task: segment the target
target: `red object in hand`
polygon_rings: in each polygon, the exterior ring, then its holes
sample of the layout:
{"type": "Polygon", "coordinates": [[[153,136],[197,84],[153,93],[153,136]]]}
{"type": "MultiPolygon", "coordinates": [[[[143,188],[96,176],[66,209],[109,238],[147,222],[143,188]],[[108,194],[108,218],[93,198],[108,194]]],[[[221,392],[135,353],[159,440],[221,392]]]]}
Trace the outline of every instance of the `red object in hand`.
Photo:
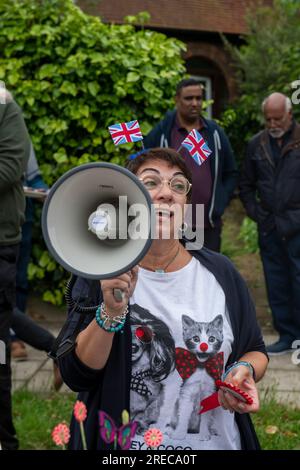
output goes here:
{"type": "Polygon", "coordinates": [[[254,402],[252,398],[249,394],[242,390],[238,387],[230,383],[224,382],[217,380],[216,382],[216,386],[222,390],[230,393],[236,398],[250,405],[254,402]]]}
{"type": "MultiPolygon", "coordinates": [[[[253,403],[252,397],[238,387],[226,382],[218,380],[216,382],[216,386],[221,389],[230,393],[236,398],[250,405],[253,403]]],[[[201,401],[199,415],[204,413],[220,406],[218,398],[218,392],[216,392],[201,401]]]]}

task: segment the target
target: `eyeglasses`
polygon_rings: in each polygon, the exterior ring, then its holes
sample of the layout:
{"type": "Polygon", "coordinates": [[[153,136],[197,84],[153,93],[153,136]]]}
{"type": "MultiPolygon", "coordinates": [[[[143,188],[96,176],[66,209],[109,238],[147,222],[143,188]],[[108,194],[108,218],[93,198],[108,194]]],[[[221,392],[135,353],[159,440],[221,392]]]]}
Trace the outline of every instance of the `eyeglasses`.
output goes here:
{"type": "Polygon", "coordinates": [[[152,342],[154,335],[154,334],[151,328],[144,325],[142,326],[137,326],[134,331],[135,335],[135,336],[141,343],[145,344],[149,344],[152,342]]]}
{"type": "Polygon", "coordinates": [[[146,188],[150,191],[156,191],[161,189],[163,184],[167,183],[172,192],[182,195],[187,195],[191,189],[192,185],[185,177],[181,175],[177,175],[173,176],[170,180],[163,179],[160,175],[156,174],[147,174],[140,178],[140,180],[146,188]]]}

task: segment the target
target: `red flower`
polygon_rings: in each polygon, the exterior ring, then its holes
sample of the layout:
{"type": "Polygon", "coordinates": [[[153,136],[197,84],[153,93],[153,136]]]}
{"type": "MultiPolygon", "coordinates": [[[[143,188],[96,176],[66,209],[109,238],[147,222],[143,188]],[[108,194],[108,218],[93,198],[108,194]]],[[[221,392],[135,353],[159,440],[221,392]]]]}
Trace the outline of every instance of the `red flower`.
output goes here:
{"type": "Polygon", "coordinates": [[[64,423],[60,423],[53,429],[52,434],[52,438],[55,444],[59,446],[65,447],[66,444],[68,444],[70,437],[70,431],[68,426],[64,423]]]}
{"type": "Polygon", "coordinates": [[[74,414],[75,418],[78,422],[82,422],[86,419],[87,415],[87,409],[85,404],[81,401],[79,401],[77,400],[74,406],[74,414]]]}

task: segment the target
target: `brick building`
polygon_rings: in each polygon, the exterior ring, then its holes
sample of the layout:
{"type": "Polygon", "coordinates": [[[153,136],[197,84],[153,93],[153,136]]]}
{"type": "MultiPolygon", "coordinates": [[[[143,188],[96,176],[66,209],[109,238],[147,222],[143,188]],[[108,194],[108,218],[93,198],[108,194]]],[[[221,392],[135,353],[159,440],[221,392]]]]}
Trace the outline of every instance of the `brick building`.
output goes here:
{"type": "MultiPolygon", "coordinates": [[[[209,110],[210,116],[218,116],[227,102],[232,100],[237,95],[237,86],[229,55],[224,46],[220,34],[223,33],[230,42],[237,45],[241,43],[240,35],[248,33],[245,18],[245,14],[249,8],[259,4],[262,0],[77,0],[76,3],[87,13],[100,16],[103,22],[121,24],[124,17],[128,15],[135,15],[139,12],[146,11],[150,13],[151,17],[145,27],[162,32],[168,36],[176,37],[186,43],[187,51],[184,56],[188,73],[201,78],[205,87],[206,99],[214,99],[214,104],[209,110]]],[[[263,0],[264,4],[270,5],[273,0],[263,0]]]]}

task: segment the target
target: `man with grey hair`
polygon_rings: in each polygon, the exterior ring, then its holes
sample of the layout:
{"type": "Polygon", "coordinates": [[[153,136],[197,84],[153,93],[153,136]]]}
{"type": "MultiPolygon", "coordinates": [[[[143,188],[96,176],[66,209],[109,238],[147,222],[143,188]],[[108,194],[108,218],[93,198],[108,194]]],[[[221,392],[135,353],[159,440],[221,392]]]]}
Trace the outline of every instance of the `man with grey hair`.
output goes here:
{"type": "MultiPolygon", "coordinates": [[[[273,93],[273,94],[268,96],[268,97],[263,100],[261,107],[262,113],[264,114],[266,105],[269,100],[269,98],[273,95],[278,95],[282,97],[283,95],[280,93],[273,93]]],[[[286,111],[288,114],[291,110],[292,112],[292,103],[290,98],[285,96],[285,105],[286,111]]],[[[274,135],[273,136],[274,138],[274,135]]]]}
{"type": "Polygon", "coordinates": [[[291,351],[293,341],[300,338],[300,125],[293,119],[291,102],[288,97],[280,93],[272,93],[263,102],[262,106],[265,122],[265,129],[254,136],[249,143],[240,182],[240,196],[248,216],[258,223],[259,245],[266,283],[268,298],[273,318],[274,326],[279,335],[278,341],[266,347],[269,355],[278,355],[291,351]]]}

